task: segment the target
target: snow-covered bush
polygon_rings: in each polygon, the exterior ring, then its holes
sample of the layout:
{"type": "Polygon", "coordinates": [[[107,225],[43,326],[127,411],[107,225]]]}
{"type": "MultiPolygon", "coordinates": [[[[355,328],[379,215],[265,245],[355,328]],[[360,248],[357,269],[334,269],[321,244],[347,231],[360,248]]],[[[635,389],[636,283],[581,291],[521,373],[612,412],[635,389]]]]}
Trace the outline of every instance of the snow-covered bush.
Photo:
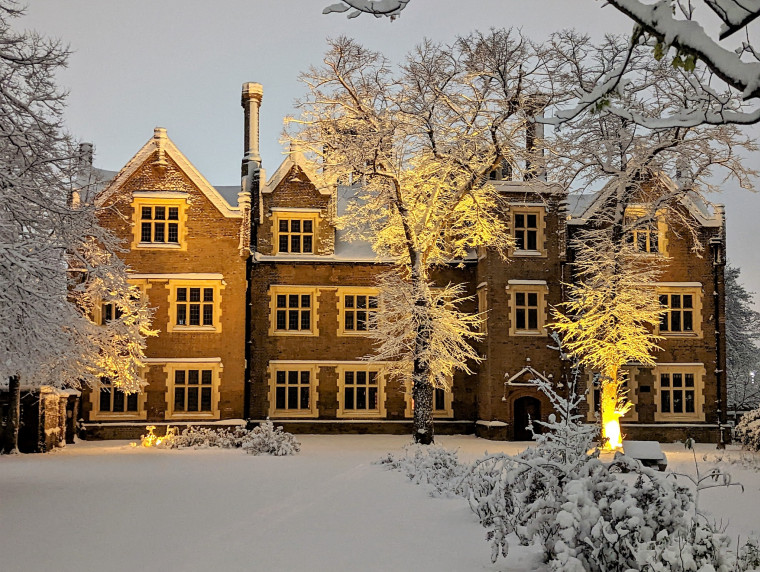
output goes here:
{"type": "Polygon", "coordinates": [[[760,407],[745,414],[737,425],[734,433],[736,440],[741,444],[743,448],[752,451],[760,451],[760,407]]]}
{"type": "MultiPolygon", "coordinates": [[[[213,447],[228,448],[241,448],[254,455],[267,454],[277,456],[291,455],[300,452],[300,444],[291,433],[284,432],[282,427],[275,428],[272,422],[268,420],[249,431],[244,426],[237,426],[230,429],[189,426],[180,432],[175,428],[167,428],[166,436],[157,438],[151,434],[147,438],[153,437],[155,446],[159,448],[175,449],[192,448],[196,449],[213,447]]],[[[145,445],[146,436],[141,439],[145,445]]]]}
{"type": "Polygon", "coordinates": [[[397,454],[389,452],[376,463],[387,466],[387,468],[401,472],[416,484],[426,484],[433,487],[433,495],[454,495],[460,492],[458,488],[462,478],[468,470],[468,465],[460,463],[457,452],[448,450],[441,446],[410,444],[403,448],[401,453],[397,454]]]}
{"type": "Polygon", "coordinates": [[[242,443],[242,447],[247,453],[255,455],[266,454],[276,456],[281,456],[292,455],[300,452],[300,442],[296,440],[292,434],[285,432],[281,426],[275,428],[273,424],[270,420],[266,420],[265,422],[249,431],[242,443]]]}

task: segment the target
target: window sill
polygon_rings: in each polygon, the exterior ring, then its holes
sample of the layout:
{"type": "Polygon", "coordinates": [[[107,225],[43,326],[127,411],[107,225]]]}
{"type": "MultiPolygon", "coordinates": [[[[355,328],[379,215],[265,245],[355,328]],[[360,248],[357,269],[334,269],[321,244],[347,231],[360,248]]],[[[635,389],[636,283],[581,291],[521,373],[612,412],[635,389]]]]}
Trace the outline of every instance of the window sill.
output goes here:
{"type": "Polygon", "coordinates": [[[199,326],[179,325],[175,325],[167,329],[167,333],[174,332],[197,332],[218,333],[220,329],[216,326],[199,326]]]}
{"type": "Polygon", "coordinates": [[[142,242],[137,243],[137,248],[144,249],[160,249],[177,250],[182,248],[182,245],[178,243],[160,243],[142,242]]]}
{"type": "Polygon", "coordinates": [[[686,415],[678,414],[671,414],[655,413],[655,422],[705,422],[704,415],[690,414],[686,415]]]}
{"type": "Polygon", "coordinates": [[[113,412],[96,412],[92,411],[90,414],[90,421],[116,421],[127,420],[134,421],[145,420],[147,417],[147,412],[123,413],[113,412]]]}
{"type": "Polygon", "coordinates": [[[339,330],[336,334],[340,337],[368,337],[372,336],[373,332],[369,331],[361,331],[357,332],[351,331],[342,331],[339,330]]]}
{"type": "Polygon", "coordinates": [[[547,331],[523,331],[517,330],[519,331],[511,331],[509,335],[512,337],[547,337],[547,331]]]}
{"type": "Polygon", "coordinates": [[[270,332],[270,336],[286,336],[309,337],[317,337],[318,333],[311,331],[287,330],[275,330],[270,332]]]}
{"type": "Polygon", "coordinates": [[[220,418],[219,412],[185,412],[167,413],[166,418],[168,420],[216,420],[220,418]]]}
{"type": "Polygon", "coordinates": [[[702,338],[702,332],[681,332],[677,333],[671,332],[657,332],[657,335],[661,336],[667,339],[697,339],[702,338]]]}
{"type": "Polygon", "coordinates": [[[545,257],[546,253],[542,251],[534,250],[514,250],[511,255],[515,257],[545,257]]]}

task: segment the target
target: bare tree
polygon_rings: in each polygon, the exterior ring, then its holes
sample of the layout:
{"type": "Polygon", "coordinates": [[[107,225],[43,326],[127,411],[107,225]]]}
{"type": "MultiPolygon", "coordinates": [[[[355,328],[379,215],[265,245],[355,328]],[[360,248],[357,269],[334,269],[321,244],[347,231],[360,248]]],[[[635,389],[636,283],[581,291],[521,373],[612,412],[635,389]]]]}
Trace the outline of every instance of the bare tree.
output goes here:
{"type": "Polygon", "coordinates": [[[8,380],[11,397],[10,450],[16,450],[21,385],[32,387],[48,384],[60,387],[97,383],[101,376],[115,375],[127,392],[141,389],[135,375],[142,358],[143,337],[149,332],[150,313],[136,292],[127,287],[125,267],[112,253],[119,249],[114,237],[98,225],[93,207],[73,204],[71,199],[81,170],[74,145],[63,129],[62,116],[65,95],[55,86],[54,73],[66,64],[67,49],[56,41],[45,39],[32,32],[16,33],[10,23],[23,12],[13,0],[0,0],[0,111],[0,340],[0,378],[8,380]],[[120,322],[101,328],[90,319],[98,295],[116,302],[125,312],[120,322]],[[107,343],[119,337],[119,343],[107,343]]]}
{"type": "MultiPolygon", "coordinates": [[[[684,71],[687,77],[696,69],[702,73],[692,75],[691,96],[683,100],[681,106],[658,120],[673,125],[696,125],[702,123],[728,123],[753,124],[760,121],[760,58],[752,43],[751,27],[760,13],[760,3],[756,0],[704,0],[700,3],[690,0],[662,0],[655,2],[644,2],[640,0],[608,0],[608,4],[627,16],[636,24],[627,45],[627,57],[616,65],[602,68],[594,85],[581,85],[574,103],[554,119],[566,121],[594,108],[622,85],[641,81],[634,62],[637,52],[658,59],[666,59],[668,63],[684,71]]],[[[408,5],[410,0],[342,0],[325,8],[323,14],[349,12],[348,17],[354,18],[364,13],[395,20],[408,5]]],[[[645,120],[644,116],[632,115],[635,121],[645,120]]],[[[650,119],[646,123],[651,126],[655,123],[650,119]]],[[[462,9],[466,11],[466,3],[462,2],[462,9]]]]}
{"type": "MultiPolygon", "coordinates": [[[[289,137],[293,149],[303,152],[314,162],[317,184],[329,187],[353,183],[354,196],[346,216],[337,222],[346,228],[349,237],[369,240],[379,256],[392,259],[398,269],[392,282],[396,291],[385,296],[394,300],[392,311],[406,313],[407,334],[380,338],[379,355],[411,363],[415,440],[424,444],[433,442],[432,396],[434,387],[448,387],[447,372],[455,366],[467,368],[461,357],[477,357],[463,346],[462,338],[471,335],[474,318],[461,313],[457,319],[453,302],[443,304],[430,287],[432,269],[462,259],[479,246],[490,246],[495,254],[504,256],[512,241],[500,212],[498,195],[488,181],[490,173],[508,163],[517,174],[533,175],[535,166],[525,145],[529,115],[541,109],[535,94],[550,92],[547,76],[539,74],[544,61],[533,45],[514,31],[500,30],[463,38],[451,47],[425,42],[407,56],[405,63],[395,72],[383,56],[345,38],[332,39],[322,67],[309,70],[302,77],[310,92],[301,103],[303,118],[290,121],[289,137]],[[435,341],[442,323],[450,324],[448,342],[435,341]],[[441,312],[451,312],[442,322],[441,312]],[[397,340],[407,340],[402,349],[397,340]]],[[[387,331],[379,325],[378,334],[387,331]]]]}
{"type": "Polygon", "coordinates": [[[757,343],[760,339],[760,313],[752,309],[753,295],[740,282],[740,268],[727,266],[725,270],[726,309],[727,385],[729,409],[744,411],[756,408],[760,403],[760,348],[757,343]]]}

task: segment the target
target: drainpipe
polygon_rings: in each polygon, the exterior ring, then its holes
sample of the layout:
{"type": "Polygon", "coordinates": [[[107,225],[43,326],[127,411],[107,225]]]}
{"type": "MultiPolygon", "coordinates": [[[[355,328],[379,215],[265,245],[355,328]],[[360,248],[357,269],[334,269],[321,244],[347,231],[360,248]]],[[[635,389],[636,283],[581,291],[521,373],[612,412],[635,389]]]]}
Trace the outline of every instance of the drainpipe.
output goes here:
{"type": "Polygon", "coordinates": [[[721,229],[718,235],[710,239],[709,243],[712,255],[713,277],[713,294],[715,329],[715,366],[717,417],[719,430],[717,449],[724,449],[726,445],[724,437],[724,425],[726,420],[722,387],[724,376],[724,345],[725,341],[724,330],[720,325],[725,323],[725,317],[723,313],[724,294],[724,285],[722,280],[725,263],[724,253],[725,241],[724,231],[725,227],[725,214],[723,210],[723,205],[716,205],[717,214],[722,220],[721,229]]]}

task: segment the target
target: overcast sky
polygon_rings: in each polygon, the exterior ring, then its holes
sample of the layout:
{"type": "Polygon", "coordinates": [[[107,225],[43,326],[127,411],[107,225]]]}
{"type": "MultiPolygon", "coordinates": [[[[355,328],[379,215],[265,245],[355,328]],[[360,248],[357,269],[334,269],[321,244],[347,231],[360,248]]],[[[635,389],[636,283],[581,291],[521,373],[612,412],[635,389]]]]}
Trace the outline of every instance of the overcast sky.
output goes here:
{"type": "MultiPolygon", "coordinates": [[[[118,171],[152,135],[155,125],[167,128],[169,136],[213,185],[238,185],[243,143],[243,128],[240,92],[242,82],[259,81],[264,89],[261,117],[261,152],[265,169],[271,175],[283,159],[280,137],[283,116],[294,114],[293,101],[303,93],[297,74],[320,61],[327,37],[349,35],[397,60],[424,37],[450,43],[456,36],[491,27],[519,27],[530,37],[541,40],[557,29],[576,28],[598,38],[605,33],[626,33],[632,29],[631,22],[598,0],[413,0],[399,20],[377,19],[365,15],[351,21],[338,14],[323,16],[320,11],[332,0],[30,0],[27,15],[16,24],[69,43],[73,52],[67,69],[60,74],[59,82],[69,90],[67,124],[74,137],[96,144],[96,166],[118,171]]],[[[727,203],[729,260],[741,267],[744,284],[760,293],[760,241],[755,233],[760,221],[760,195],[731,189],[715,201],[727,203]]],[[[749,159],[760,168],[760,155],[749,159]]]]}

